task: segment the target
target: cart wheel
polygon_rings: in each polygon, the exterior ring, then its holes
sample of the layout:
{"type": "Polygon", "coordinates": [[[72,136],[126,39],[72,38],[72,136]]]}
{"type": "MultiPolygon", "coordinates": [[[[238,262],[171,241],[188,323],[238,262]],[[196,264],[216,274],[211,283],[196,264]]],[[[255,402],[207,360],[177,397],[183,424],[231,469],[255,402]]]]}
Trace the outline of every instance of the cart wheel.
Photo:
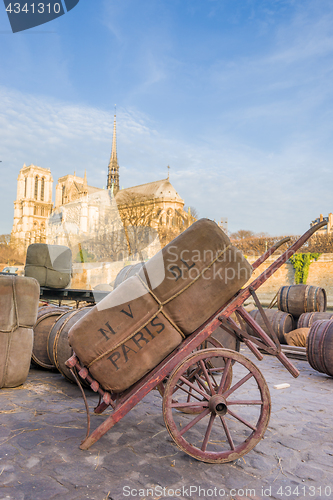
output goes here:
{"type": "Polygon", "coordinates": [[[202,461],[212,463],[222,463],[235,460],[247,453],[260,441],[264,434],[270,418],[270,396],[268,387],[260,371],[249,359],[237,352],[225,349],[207,349],[192,353],[172,372],[166,385],[163,400],[163,413],[166,426],[175,443],[184,451],[191,456],[202,461]],[[192,370],[194,366],[202,371],[204,382],[200,388],[189,380],[188,369],[192,370]],[[210,360],[215,357],[222,357],[226,368],[210,368],[210,360]],[[194,419],[175,410],[186,407],[193,413],[200,411],[194,419]],[[228,388],[227,379],[233,361],[233,386],[228,388]],[[191,388],[191,399],[188,403],[187,399],[191,388]],[[221,375],[211,375],[219,370],[221,375]],[[173,398],[177,391],[177,403],[173,398]],[[212,383],[211,377],[215,380],[216,384],[212,383]]]}
{"type": "MultiPolygon", "coordinates": [[[[186,379],[200,389],[202,388],[202,384],[207,384],[201,366],[194,365],[189,367],[188,368],[185,375],[186,379]]],[[[220,373],[220,370],[214,370],[214,366],[224,367],[224,362],[222,358],[218,357],[212,357],[207,363],[207,367],[209,367],[209,377],[214,388],[217,387],[216,373],[220,373]]],[[[210,348],[223,348],[219,341],[212,337],[208,337],[194,352],[198,352],[200,350],[210,348]]],[[[192,406],[177,407],[177,410],[189,414],[196,414],[201,413],[201,407],[197,407],[194,405],[190,405],[192,406]]],[[[196,395],[192,396],[193,389],[190,387],[187,394],[186,403],[190,402],[194,403],[198,400],[196,395]]],[[[169,378],[165,378],[162,383],[157,386],[158,390],[163,397],[165,390],[165,386],[169,378]]],[[[226,382],[226,388],[230,388],[232,380],[232,366],[230,366],[228,376],[226,382]]],[[[184,395],[182,391],[179,394],[179,388],[175,387],[173,399],[174,404],[178,402],[178,394],[184,395]]],[[[183,396],[179,399],[183,400],[183,396]]]]}

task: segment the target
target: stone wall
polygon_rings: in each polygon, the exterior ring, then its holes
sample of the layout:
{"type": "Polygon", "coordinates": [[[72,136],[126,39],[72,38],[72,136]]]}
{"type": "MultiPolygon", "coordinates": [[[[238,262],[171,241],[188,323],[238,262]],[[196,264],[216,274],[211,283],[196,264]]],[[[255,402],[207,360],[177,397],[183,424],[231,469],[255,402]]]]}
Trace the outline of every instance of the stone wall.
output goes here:
{"type": "MultiPolygon", "coordinates": [[[[319,286],[326,290],[329,307],[333,307],[333,254],[322,254],[317,261],[312,262],[310,266],[307,282],[308,285],[319,286]]],[[[258,290],[258,295],[263,304],[269,304],[281,286],[294,284],[294,269],[291,263],[286,263],[267,280],[258,290]]],[[[275,261],[277,257],[271,257],[264,263],[253,273],[251,281],[257,277],[275,261]]],[[[252,263],[257,259],[254,258],[247,259],[252,263]]]]}
{"type": "Polygon", "coordinates": [[[87,263],[73,263],[73,276],[71,281],[70,288],[77,289],[94,289],[97,285],[106,284],[112,284],[120,270],[126,265],[131,264],[136,264],[138,261],[125,262],[119,261],[117,262],[87,263]]]}

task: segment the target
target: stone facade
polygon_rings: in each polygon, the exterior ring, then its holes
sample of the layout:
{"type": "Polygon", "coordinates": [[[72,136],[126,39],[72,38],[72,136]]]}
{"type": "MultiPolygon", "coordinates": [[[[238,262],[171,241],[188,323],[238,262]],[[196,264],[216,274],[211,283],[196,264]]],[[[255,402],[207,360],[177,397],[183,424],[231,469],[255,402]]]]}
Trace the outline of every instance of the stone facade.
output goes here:
{"type": "Polygon", "coordinates": [[[83,178],[74,173],[59,178],[56,188],[55,205],[52,205],[52,186],[53,182],[50,170],[31,165],[27,167],[24,165],[19,174],[12,237],[25,251],[30,243],[41,242],[66,245],[72,249],[74,256],[83,249],[99,261],[136,260],[144,260],[149,258],[196,219],[188,212],[184,212],[184,201],[170,183],[169,178],[119,190],[119,168],[116,147],[116,117],[114,117],[114,126],[112,148],[108,169],[107,186],[106,190],[88,185],[86,171],[83,178]]]}
{"type": "Polygon", "coordinates": [[[39,167],[32,164],[29,166],[24,165],[19,174],[17,182],[17,197],[14,203],[14,221],[11,235],[12,241],[15,241],[18,246],[26,248],[31,243],[42,243],[46,241],[46,225],[53,208],[52,197],[53,178],[49,169],[39,167]]]}

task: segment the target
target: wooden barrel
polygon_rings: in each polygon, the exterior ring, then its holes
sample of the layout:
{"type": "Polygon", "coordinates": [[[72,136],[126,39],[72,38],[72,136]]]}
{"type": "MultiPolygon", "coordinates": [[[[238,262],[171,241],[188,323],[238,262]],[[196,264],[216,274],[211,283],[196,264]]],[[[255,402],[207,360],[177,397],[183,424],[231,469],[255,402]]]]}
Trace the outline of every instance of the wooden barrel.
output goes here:
{"type": "Polygon", "coordinates": [[[61,307],[54,305],[47,306],[43,306],[38,309],[37,320],[33,328],[34,332],[34,338],[32,356],[33,363],[44,368],[53,369],[54,367],[53,363],[51,362],[47,352],[48,338],[51,330],[56,321],[70,309],[67,307],[61,307]]]}
{"type": "Polygon", "coordinates": [[[329,320],[321,320],[314,322],[310,330],[307,340],[307,357],[310,364],[314,369],[320,372],[325,373],[328,375],[333,376],[333,319],[329,320]]]}
{"type": "Polygon", "coordinates": [[[47,351],[50,360],[53,364],[66,379],[76,383],[75,379],[69,369],[65,364],[65,363],[71,356],[73,352],[68,342],[68,333],[70,328],[92,308],[88,306],[79,309],[68,311],[60,317],[57,320],[53,325],[48,338],[47,351]]]}
{"type": "Polygon", "coordinates": [[[136,275],[140,270],[144,264],[144,262],[138,262],[140,263],[125,266],[117,275],[114,284],[114,289],[118,286],[124,281],[130,277],[136,275]]]}
{"type": "Polygon", "coordinates": [[[299,317],[297,325],[297,328],[310,327],[311,327],[314,322],[320,320],[328,320],[332,318],[333,318],[333,313],[325,312],[313,312],[309,313],[304,313],[299,317]]]}
{"type": "Polygon", "coordinates": [[[327,299],[325,290],[320,287],[306,285],[300,284],[301,285],[284,286],[279,289],[277,297],[277,305],[279,310],[289,313],[297,317],[304,313],[311,312],[322,312],[326,311],[327,299]]]}
{"type": "MultiPolygon", "coordinates": [[[[282,311],[270,309],[264,309],[265,313],[269,321],[281,344],[287,344],[286,340],[284,335],[294,329],[294,320],[291,314],[282,311]]],[[[254,309],[249,313],[252,317],[265,332],[271,337],[271,336],[266,326],[258,309],[254,309]]],[[[248,324],[247,329],[248,333],[253,335],[253,331],[248,324]]]]}

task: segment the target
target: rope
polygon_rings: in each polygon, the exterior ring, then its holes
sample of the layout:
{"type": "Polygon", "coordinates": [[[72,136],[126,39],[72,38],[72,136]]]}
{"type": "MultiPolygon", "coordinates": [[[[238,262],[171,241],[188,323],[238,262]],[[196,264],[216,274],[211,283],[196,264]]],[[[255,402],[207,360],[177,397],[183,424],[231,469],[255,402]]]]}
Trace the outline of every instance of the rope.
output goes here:
{"type": "Polygon", "coordinates": [[[87,366],[88,369],[96,362],[108,355],[124,344],[138,333],[144,328],[160,313],[164,316],[167,320],[177,331],[181,336],[184,340],[186,337],[182,331],[173,321],[169,316],[163,309],[163,306],[180,295],[197,281],[212,266],[231,246],[230,243],[225,249],[218,253],[211,263],[200,272],[199,275],[178,292],[162,303],[146,283],[142,280],[138,273],[136,275],[140,281],[151,296],[152,296],[159,306],[158,310],[153,316],[149,318],[145,324],[140,326],[136,331],[128,336],[110,349],[107,350],[107,351],[91,361],[87,366]]]}
{"type": "Polygon", "coordinates": [[[90,431],[90,415],[89,408],[86,396],[83,389],[78,377],[77,376],[74,368],[70,368],[70,370],[76,381],[81,391],[83,397],[87,415],[87,428],[86,439],[88,438],[90,431]]]}
{"type": "Polygon", "coordinates": [[[3,372],[3,376],[2,378],[0,387],[2,387],[6,379],[7,375],[8,368],[9,362],[9,354],[11,345],[12,337],[12,333],[19,327],[18,316],[18,311],[16,297],[16,290],[15,288],[16,276],[13,276],[12,288],[13,294],[13,298],[14,306],[16,321],[10,331],[1,331],[1,333],[10,333],[7,338],[6,353],[5,364],[3,372]]]}
{"type": "Polygon", "coordinates": [[[160,310],[160,308],[154,315],[149,318],[145,324],[141,325],[139,329],[138,329],[127,337],[119,342],[114,346],[110,349],[108,350],[104,353],[100,355],[89,363],[87,366],[88,369],[96,362],[111,353],[119,347],[121,346],[133,337],[152,321],[158,314],[159,314],[160,310]]]}

